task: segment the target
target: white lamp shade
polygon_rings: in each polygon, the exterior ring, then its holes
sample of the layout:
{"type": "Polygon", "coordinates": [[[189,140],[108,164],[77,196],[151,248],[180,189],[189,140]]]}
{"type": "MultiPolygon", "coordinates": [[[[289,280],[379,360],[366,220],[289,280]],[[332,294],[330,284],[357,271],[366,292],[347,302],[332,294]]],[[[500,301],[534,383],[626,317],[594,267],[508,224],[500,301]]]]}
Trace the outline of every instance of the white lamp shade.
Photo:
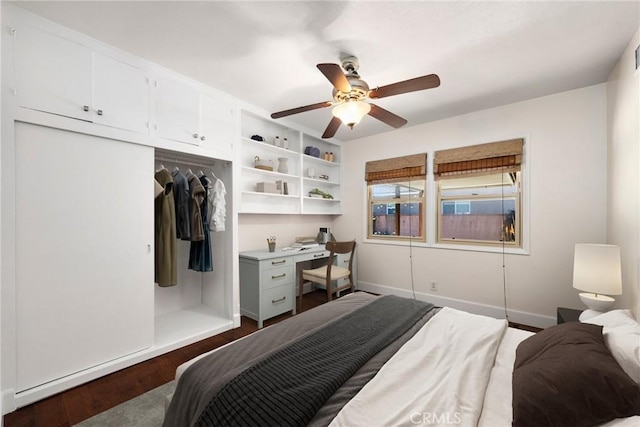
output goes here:
{"type": "Polygon", "coordinates": [[[338,105],[332,109],[332,115],[340,119],[348,127],[352,128],[360,122],[364,115],[368,114],[371,109],[371,105],[365,102],[359,101],[347,101],[338,105]]]}
{"type": "Polygon", "coordinates": [[[596,244],[576,244],[574,258],[573,287],[580,290],[592,293],[611,295],[620,295],[622,292],[620,253],[620,247],[614,245],[596,244]]]}

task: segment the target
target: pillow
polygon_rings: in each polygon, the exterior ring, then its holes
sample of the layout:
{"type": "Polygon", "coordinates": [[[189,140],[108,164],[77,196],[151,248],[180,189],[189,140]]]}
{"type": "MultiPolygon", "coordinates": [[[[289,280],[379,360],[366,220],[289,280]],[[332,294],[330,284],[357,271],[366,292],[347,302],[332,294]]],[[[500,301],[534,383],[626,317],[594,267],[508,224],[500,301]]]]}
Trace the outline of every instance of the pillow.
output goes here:
{"type": "Polygon", "coordinates": [[[613,356],[622,368],[636,383],[640,383],[640,325],[633,317],[629,310],[612,310],[587,320],[584,322],[603,326],[603,332],[605,343],[611,352],[613,356]]]}
{"type": "Polygon", "coordinates": [[[612,310],[595,316],[584,321],[583,323],[589,323],[603,326],[605,329],[605,334],[608,328],[614,328],[622,326],[638,326],[638,322],[634,318],[630,311],[631,310],[623,310],[612,310]]]}
{"type": "Polygon", "coordinates": [[[570,322],[548,328],[522,341],[516,351],[512,383],[513,393],[513,426],[590,426],[619,418],[640,415],[640,387],[621,368],[606,347],[602,333],[602,326],[584,323],[570,322]]]}

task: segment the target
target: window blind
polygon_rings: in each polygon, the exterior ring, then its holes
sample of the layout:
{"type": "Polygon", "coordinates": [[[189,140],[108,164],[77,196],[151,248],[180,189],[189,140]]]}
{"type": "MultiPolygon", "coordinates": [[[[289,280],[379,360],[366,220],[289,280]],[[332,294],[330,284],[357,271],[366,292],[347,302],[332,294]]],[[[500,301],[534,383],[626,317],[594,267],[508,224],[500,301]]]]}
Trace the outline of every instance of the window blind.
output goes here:
{"type": "Polygon", "coordinates": [[[368,184],[377,184],[404,181],[410,178],[416,178],[425,179],[426,175],[426,171],[427,153],[411,155],[375,161],[367,162],[365,170],[365,179],[368,184]]]}
{"type": "Polygon", "coordinates": [[[500,172],[520,172],[522,160],[524,140],[520,139],[509,140],[439,151],[434,152],[434,176],[436,180],[448,177],[461,176],[483,175],[500,172]]]}

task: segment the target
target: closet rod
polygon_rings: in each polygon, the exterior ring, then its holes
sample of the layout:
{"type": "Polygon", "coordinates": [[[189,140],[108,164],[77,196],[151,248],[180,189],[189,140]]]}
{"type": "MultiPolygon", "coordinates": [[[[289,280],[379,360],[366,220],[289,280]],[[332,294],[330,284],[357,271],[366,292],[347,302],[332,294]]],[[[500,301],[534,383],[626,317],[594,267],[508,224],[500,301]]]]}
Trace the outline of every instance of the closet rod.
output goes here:
{"type": "Polygon", "coordinates": [[[181,160],[177,158],[170,158],[158,156],[155,157],[156,162],[160,161],[172,164],[178,164],[198,167],[205,168],[210,168],[214,165],[212,164],[206,164],[189,161],[185,160],[181,160]]]}

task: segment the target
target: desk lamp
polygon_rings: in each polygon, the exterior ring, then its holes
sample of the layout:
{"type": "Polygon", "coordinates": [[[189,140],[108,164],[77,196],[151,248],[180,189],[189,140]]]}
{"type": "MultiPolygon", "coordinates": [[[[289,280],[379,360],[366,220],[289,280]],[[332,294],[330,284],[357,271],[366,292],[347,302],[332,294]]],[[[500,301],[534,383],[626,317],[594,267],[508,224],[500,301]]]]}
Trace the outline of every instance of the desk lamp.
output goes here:
{"type": "Polygon", "coordinates": [[[579,293],[580,299],[589,308],[580,315],[580,321],[586,320],[610,309],[616,299],[606,295],[618,295],[622,294],[621,278],[620,248],[614,245],[598,244],[581,244],[575,244],[573,282],[573,287],[586,292],[579,293]]]}

